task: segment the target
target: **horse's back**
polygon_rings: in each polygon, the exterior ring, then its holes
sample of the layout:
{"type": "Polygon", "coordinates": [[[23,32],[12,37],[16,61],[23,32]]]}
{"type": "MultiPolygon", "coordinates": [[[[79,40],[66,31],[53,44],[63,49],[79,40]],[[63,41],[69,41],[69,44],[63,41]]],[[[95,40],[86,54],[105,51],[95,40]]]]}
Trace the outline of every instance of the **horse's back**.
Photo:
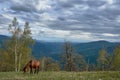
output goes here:
{"type": "Polygon", "coordinates": [[[31,60],[31,65],[37,67],[41,66],[40,65],[40,61],[36,60],[31,60]]]}
{"type": "Polygon", "coordinates": [[[35,63],[37,66],[40,66],[40,61],[36,60],[35,63]]]}

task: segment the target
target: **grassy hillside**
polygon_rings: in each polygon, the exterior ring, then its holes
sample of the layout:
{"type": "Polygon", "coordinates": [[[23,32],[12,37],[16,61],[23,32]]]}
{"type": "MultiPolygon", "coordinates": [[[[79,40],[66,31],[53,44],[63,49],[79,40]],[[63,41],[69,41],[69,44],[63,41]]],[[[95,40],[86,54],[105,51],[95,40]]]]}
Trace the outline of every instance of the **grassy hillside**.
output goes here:
{"type": "Polygon", "coordinates": [[[110,72],[39,72],[39,74],[34,74],[30,75],[29,73],[25,74],[24,75],[21,71],[21,73],[9,72],[0,72],[0,80],[120,80],[120,72],[112,72],[108,71],[110,72]]]}

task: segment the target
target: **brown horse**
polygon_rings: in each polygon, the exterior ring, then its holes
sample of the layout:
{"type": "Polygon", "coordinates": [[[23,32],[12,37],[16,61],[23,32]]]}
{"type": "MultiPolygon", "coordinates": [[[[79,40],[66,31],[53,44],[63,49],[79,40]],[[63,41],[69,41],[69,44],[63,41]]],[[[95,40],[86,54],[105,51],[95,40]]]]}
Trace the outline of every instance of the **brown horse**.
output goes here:
{"type": "Polygon", "coordinates": [[[35,69],[34,73],[38,73],[39,71],[40,65],[40,61],[34,60],[30,60],[25,66],[23,69],[24,73],[26,73],[30,67],[30,74],[33,74],[33,69],[35,69]]]}

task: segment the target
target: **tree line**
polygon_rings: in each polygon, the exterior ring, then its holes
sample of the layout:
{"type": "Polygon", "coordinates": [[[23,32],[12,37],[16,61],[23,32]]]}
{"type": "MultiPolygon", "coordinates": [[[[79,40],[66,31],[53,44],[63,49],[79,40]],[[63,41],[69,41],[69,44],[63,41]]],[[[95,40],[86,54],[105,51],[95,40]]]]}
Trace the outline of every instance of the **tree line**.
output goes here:
{"type": "MultiPolygon", "coordinates": [[[[117,46],[114,50],[112,54],[108,53],[105,48],[102,48],[99,53],[97,60],[96,59],[97,63],[95,64],[89,64],[89,61],[86,61],[84,57],[80,54],[77,53],[75,49],[72,45],[72,43],[65,41],[63,47],[63,52],[60,57],[61,60],[59,61],[52,59],[54,58],[48,57],[44,57],[40,58],[41,66],[41,71],[58,71],[62,70],[67,71],[97,71],[97,70],[101,71],[116,70],[120,70],[120,46],[117,46]]],[[[14,71],[18,72],[22,70],[24,66],[30,59],[35,59],[32,56],[32,49],[31,49],[35,42],[33,38],[32,40],[31,34],[32,34],[30,29],[29,22],[25,22],[24,26],[21,26],[18,21],[16,17],[15,17],[11,23],[8,28],[9,33],[12,35],[11,38],[5,41],[4,42],[4,46],[0,47],[0,71],[14,71]]]]}

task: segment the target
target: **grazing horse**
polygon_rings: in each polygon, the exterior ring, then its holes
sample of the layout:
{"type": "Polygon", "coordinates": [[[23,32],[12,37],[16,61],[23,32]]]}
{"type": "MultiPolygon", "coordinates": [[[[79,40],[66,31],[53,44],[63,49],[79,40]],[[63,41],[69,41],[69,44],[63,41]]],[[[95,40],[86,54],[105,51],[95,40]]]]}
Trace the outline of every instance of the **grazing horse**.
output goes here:
{"type": "Polygon", "coordinates": [[[40,61],[36,60],[30,60],[25,66],[23,69],[24,73],[26,73],[30,67],[30,74],[33,74],[33,69],[35,69],[34,73],[38,73],[39,71],[40,65],[40,61]]]}

